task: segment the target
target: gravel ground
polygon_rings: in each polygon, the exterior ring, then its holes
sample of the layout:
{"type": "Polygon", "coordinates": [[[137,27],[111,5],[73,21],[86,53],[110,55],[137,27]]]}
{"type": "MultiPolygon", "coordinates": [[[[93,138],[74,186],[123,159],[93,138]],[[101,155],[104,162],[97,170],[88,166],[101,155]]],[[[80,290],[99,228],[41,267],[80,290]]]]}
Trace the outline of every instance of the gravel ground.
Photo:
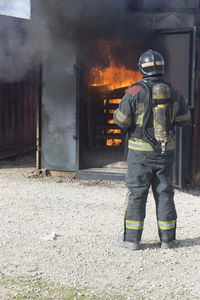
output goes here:
{"type": "Polygon", "coordinates": [[[116,242],[117,236],[122,233],[125,196],[127,191],[123,183],[117,182],[77,181],[69,178],[57,177],[46,177],[37,173],[34,168],[32,157],[12,161],[1,161],[0,174],[0,299],[165,299],[200,299],[200,220],[199,216],[200,206],[199,190],[187,192],[175,191],[175,199],[178,215],[177,237],[178,248],[166,250],[159,248],[159,244],[156,224],[154,200],[151,191],[148,198],[146,219],[142,242],[142,250],[136,252],[117,247],[116,242]]]}

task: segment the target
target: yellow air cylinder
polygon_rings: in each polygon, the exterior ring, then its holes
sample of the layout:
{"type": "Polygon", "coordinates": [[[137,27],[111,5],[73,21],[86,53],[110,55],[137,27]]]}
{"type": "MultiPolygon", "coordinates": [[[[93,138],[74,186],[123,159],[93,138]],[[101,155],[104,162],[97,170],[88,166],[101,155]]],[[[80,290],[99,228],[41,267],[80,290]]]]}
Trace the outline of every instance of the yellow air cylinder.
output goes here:
{"type": "Polygon", "coordinates": [[[169,102],[171,97],[170,93],[170,89],[168,85],[164,83],[159,83],[155,85],[154,85],[152,89],[152,95],[153,113],[154,125],[153,123],[154,129],[154,135],[156,140],[161,143],[162,147],[162,152],[166,151],[165,150],[165,145],[169,139],[167,127],[167,124],[169,124],[169,120],[166,119],[169,118],[170,114],[169,109],[169,102]]]}

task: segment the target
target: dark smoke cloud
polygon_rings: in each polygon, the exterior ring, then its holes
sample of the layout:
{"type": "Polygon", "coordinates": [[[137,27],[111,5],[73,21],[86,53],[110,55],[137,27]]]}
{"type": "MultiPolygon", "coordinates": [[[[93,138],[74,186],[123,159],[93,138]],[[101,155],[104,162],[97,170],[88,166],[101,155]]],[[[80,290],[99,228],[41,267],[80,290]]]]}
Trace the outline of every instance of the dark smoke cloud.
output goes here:
{"type": "Polygon", "coordinates": [[[125,0],[127,3],[127,7],[132,10],[139,10],[143,9],[164,11],[169,10],[173,10],[171,9],[178,10],[182,10],[190,8],[194,8],[193,9],[198,7],[198,0],[153,0],[125,0]]]}
{"type": "Polygon", "coordinates": [[[98,64],[106,67],[109,62],[108,57],[108,53],[105,47],[101,47],[97,50],[96,40],[101,39],[108,40],[112,39],[112,48],[110,48],[112,56],[114,57],[116,62],[121,61],[126,67],[135,68],[141,49],[148,40],[151,39],[152,31],[149,26],[150,21],[148,17],[142,20],[140,16],[132,16],[127,13],[127,8],[125,0],[89,0],[85,1],[81,0],[52,0],[50,6],[48,0],[44,0],[40,6],[40,9],[43,13],[47,21],[48,27],[51,33],[52,40],[56,42],[65,40],[69,43],[75,45],[78,53],[79,59],[83,61],[89,68],[94,64],[98,64]],[[94,54],[94,49],[98,52],[100,48],[101,53],[96,56],[94,54]],[[133,40],[137,38],[137,43],[133,40]]]}
{"type": "MultiPolygon", "coordinates": [[[[127,20],[127,15],[126,6],[123,0],[50,0],[34,0],[32,3],[32,16],[31,20],[23,20],[10,17],[0,16],[0,80],[9,81],[18,80],[30,69],[42,63],[50,50],[55,47],[59,47],[64,50],[70,47],[79,51],[80,56],[87,57],[91,49],[85,46],[89,39],[100,38],[116,38],[124,35],[124,28],[127,28],[126,33],[133,35],[133,23],[129,24],[127,20]]],[[[134,25],[134,30],[135,34],[139,34],[139,21],[135,20],[134,25]]]]}
{"type": "MultiPolygon", "coordinates": [[[[7,17],[0,16],[0,80],[9,81],[20,80],[27,71],[43,63],[51,50],[58,48],[64,52],[69,51],[76,51],[80,59],[84,61],[88,60],[88,65],[94,63],[97,59],[93,53],[93,46],[89,41],[97,39],[111,39],[115,40],[120,39],[122,42],[116,43],[112,50],[112,55],[117,59],[121,59],[126,66],[132,60],[132,66],[135,65],[136,59],[152,38],[153,31],[151,28],[151,17],[146,15],[144,19],[139,15],[135,15],[131,14],[127,7],[134,9],[134,4],[138,4],[140,7],[148,5],[148,7],[158,3],[162,3],[166,0],[142,0],[138,1],[124,0],[32,0],[32,18],[30,21],[7,17]],[[137,47],[134,45],[137,38],[137,47]],[[124,39],[127,43],[122,43],[124,39]],[[134,47],[134,55],[132,50],[134,47]]],[[[166,1],[170,7],[172,3],[185,3],[184,0],[166,1]]]]}
{"type": "MultiPolygon", "coordinates": [[[[52,0],[50,5],[48,0],[43,0],[42,4],[40,4],[40,8],[43,12],[47,21],[49,27],[54,35],[55,36],[63,38],[63,36],[76,42],[81,41],[86,38],[99,37],[108,37],[110,36],[115,37],[119,36],[126,25],[127,17],[126,4],[125,6],[124,0],[86,0],[88,1],[80,0],[52,0]]],[[[140,22],[135,22],[135,30],[138,26],[140,22]]]]}

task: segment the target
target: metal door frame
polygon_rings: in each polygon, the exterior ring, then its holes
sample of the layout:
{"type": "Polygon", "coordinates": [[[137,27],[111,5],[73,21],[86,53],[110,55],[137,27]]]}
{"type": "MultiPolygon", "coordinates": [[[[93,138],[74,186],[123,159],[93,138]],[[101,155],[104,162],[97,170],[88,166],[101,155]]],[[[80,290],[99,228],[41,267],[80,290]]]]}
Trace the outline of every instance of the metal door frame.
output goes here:
{"type": "MultiPolygon", "coordinates": [[[[192,28],[173,29],[157,30],[154,35],[166,35],[185,34],[189,34],[189,62],[188,83],[188,95],[189,105],[190,109],[194,110],[194,99],[195,77],[195,57],[196,35],[196,27],[190,27],[192,28]]],[[[183,164],[183,133],[184,129],[181,127],[176,127],[176,142],[175,155],[176,159],[174,164],[173,173],[174,180],[173,185],[178,188],[182,188],[184,183],[183,180],[183,168],[182,170],[183,164]]],[[[77,170],[79,170],[79,161],[80,157],[79,153],[80,141],[79,137],[80,115],[80,106],[81,96],[80,94],[78,76],[77,77],[77,115],[77,143],[78,141],[77,148],[77,170]]],[[[77,65],[76,68],[79,69],[79,65],[77,65]]]]}
{"type": "MultiPolygon", "coordinates": [[[[193,112],[194,106],[194,102],[195,80],[195,71],[196,57],[195,53],[196,49],[196,28],[195,26],[190,28],[163,30],[159,30],[155,33],[161,35],[189,34],[190,39],[189,40],[189,61],[188,84],[188,105],[191,110],[191,112],[193,112]]],[[[173,172],[174,182],[174,186],[181,189],[182,188],[184,184],[183,179],[183,140],[184,129],[181,127],[177,127],[176,130],[176,141],[175,154],[175,158],[179,158],[175,160],[173,172]]]]}

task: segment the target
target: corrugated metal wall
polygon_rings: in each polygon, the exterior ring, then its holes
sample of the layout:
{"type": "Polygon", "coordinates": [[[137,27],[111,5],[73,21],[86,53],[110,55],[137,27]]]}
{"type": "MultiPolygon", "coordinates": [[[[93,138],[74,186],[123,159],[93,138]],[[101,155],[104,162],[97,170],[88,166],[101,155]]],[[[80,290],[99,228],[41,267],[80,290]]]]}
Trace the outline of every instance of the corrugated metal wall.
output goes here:
{"type": "Polygon", "coordinates": [[[36,143],[36,120],[37,106],[39,94],[39,72],[30,72],[21,81],[13,83],[0,83],[0,158],[3,158],[22,153],[28,151],[34,150],[36,143]]]}

